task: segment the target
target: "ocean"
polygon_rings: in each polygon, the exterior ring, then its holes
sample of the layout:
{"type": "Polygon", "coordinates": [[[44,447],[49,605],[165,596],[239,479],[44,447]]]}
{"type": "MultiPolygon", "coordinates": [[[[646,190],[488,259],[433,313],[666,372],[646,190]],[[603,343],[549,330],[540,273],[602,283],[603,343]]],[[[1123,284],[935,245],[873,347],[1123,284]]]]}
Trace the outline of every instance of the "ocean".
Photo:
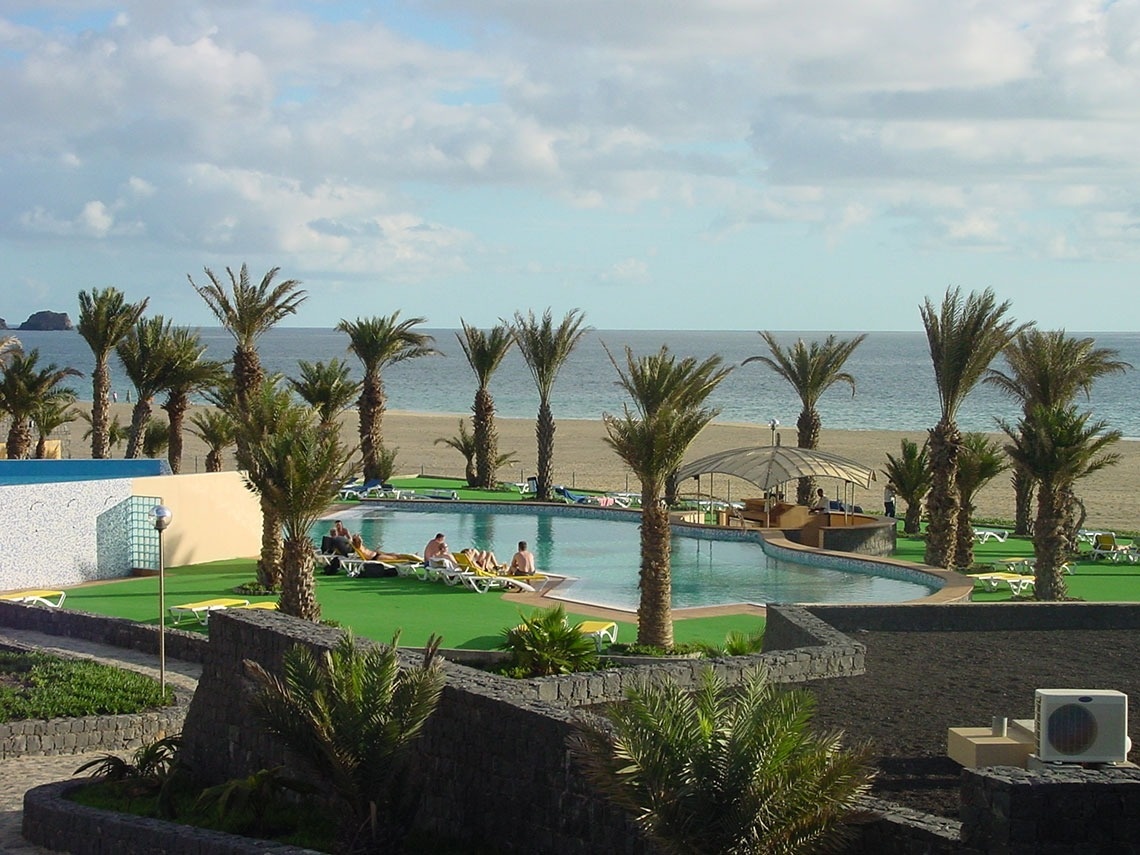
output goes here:
{"type": "MultiPolygon", "coordinates": [[[[801,406],[791,387],[762,362],[740,366],[747,357],[766,354],[767,347],[755,331],[640,331],[596,330],[588,333],[560,372],[551,397],[555,418],[596,419],[604,412],[621,413],[625,400],[605,348],[622,364],[626,345],[637,355],[654,352],[665,343],[676,355],[703,358],[718,354],[735,369],[710,398],[710,404],[720,409],[719,422],[755,424],[767,431],[770,420],[777,419],[784,443],[794,442],[796,422],[801,406]]],[[[874,332],[856,349],[846,366],[857,382],[854,397],[846,384],[836,385],[821,398],[818,408],[825,429],[922,431],[938,422],[939,408],[925,332],[874,332]]],[[[389,409],[427,413],[468,414],[474,397],[475,379],[458,343],[455,330],[429,330],[443,356],[411,360],[389,368],[384,374],[389,409]]],[[[347,359],[359,378],[359,361],[347,351],[347,335],[330,329],[277,328],[262,336],[259,347],[266,370],[296,377],[298,360],[347,359]]],[[[1140,439],[1140,371],[1100,380],[1088,401],[1078,403],[1130,439],[1140,439]]],[[[13,332],[27,349],[39,348],[41,365],[50,362],[79,369],[85,376],[72,384],[82,400],[91,400],[92,353],[77,332],[13,332]]],[[[490,385],[499,417],[535,418],[539,401],[529,370],[517,350],[511,350],[490,385]]],[[[964,431],[995,431],[998,417],[1016,423],[1018,407],[991,388],[981,383],[967,398],[957,420],[964,431]]],[[[1098,346],[1115,348],[1124,360],[1140,367],[1140,333],[1071,333],[1096,337],[1098,346]]],[[[233,352],[233,340],[222,328],[203,328],[200,332],[211,358],[227,360],[233,352]]],[[[116,358],[112,363],[112,387],[123,401],[129,385],[116,358]]],[[[777,335],[783,345],[799,339],[823,341],[827,332],[782,332],[777,335]]],[[[838,333],[840,339],[856,333],[838,333]]]]}

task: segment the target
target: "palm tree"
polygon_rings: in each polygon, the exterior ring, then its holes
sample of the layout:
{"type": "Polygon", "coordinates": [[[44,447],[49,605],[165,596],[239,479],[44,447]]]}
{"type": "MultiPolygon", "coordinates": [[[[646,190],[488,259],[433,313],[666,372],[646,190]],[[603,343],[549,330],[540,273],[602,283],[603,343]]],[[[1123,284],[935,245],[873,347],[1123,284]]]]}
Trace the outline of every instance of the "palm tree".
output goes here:
{"type": "Polygon", "coordinates": [[[668,511],[662,500],[666,480],[678,467],[691,442],[720,411],[704,407],[704,401],[732,369],[721,367],[722,359],[716,355],[698,363],[692,356],[678,361],[665,346],[654,355],[636,358],[627,346],[624,371],[610,355],[619,376],[618,384],[632,397],[636,413],[627,406],[623,416],[603,414],[607,442],[641,481],[640,569],[638,623],[638,643],[671,649],[674,640],[671,613],[671,549],[668,511]]]}
{"type": "Polygon", "coordinates": [[[387,316],[360,318],[353,322],[342,319],[336,329],[347,334],[350,340],[349,348],[363,363],[364,373],[358,405],[360,445],[363,462],[363,475],[366,481],[384,478],[381,461],[383,453],[382,419],[387,405],[382,375],[385,368],[410,359],[438,354],[431,336],[418,332],[415,328],[427,322],[425,318],[415,317],[400,321],[398,311],[387,316]]]}
{"type": "Polygon", "coordinates": [[[1062,600],[1068,595],[1063,573],[1069,542],[1065,529],[1065,521],[1076,481],[1117,462],[1120,455],[1105,450],[1121,438],[1118,430],[1109,431],[1105,422],[1089,423],[1090,413],[1078,413],[1074,405],[1048,407],[1036,406],[1013,428],[1003,421],[999,424],[1011,441],[1006,446],[1006,453],[1037,482],[1037,511],[1034,528],[1035,576],[1035,597],[1040,600],[1062,600]]]}
{"type": "Polygon", "coordinates": [[[80,311],[77,330],[92,350],[95,360],[92,377],[93,389],[91,417],[92,433],[92,458],[101,459],[109,456],[107,429],[110,386],[109,357],[139,319],[147,306],[148,297],[137,303],[127,303],[124,294],[114,287],[79,292],[80,311]]]}
{"type": "MultiPolygon", "coordinates": [[[[802,402],[802,409],[797,422],[797,447],[808,449],[817,449],[822,424],[816,406],[822,395],[838,381],[849,384],[853,397],[856,389],[854,377],[843,368],[854,351],[866,338],[866,334],[861,334],[842,342],[830,334],[822,345],[814,341],[807,346],[801,338],[792,347],[784,349],[771,332],[761,330],[760,334],[768,346],[771,354],[749,357],[742,364],[758,361],[764,363],[793,387],[802,402]]],[[[815,488],[814,478],[804,477],[798,480],[797,503],[803,505],[810,504],[815,488]]]]}
{"type": "Polygon", "coordinates": [[[235,443],[236,425],[233,419],[226,411],[219,409],[199,410],[190,416],[190,420],[192,433],[208,446],[209,450],[205,460],[205,472],[222,472],[223,453],[225,449],[235,443]]]}
{"type": "Polygon", "coordinates": [[[6,443],[6,452],[8,459],[23,459],[27,457],[32,435],[32,419],[43,401],[51,399],[64,393],[60,385],[67,377],[83,375],[73,368],[60,368],[52,362],[40,368],[38,348],[27,352],[9,352],[7,364],[0,375],[0,411],[9,415],[10,423],[6,443]]]}
{"type": "Polygon", "coordinates": [[[551,312],[548,308],[538,320],[531,310],[525,315],[515,312],[512,333],[535,381],[540,400],[536,426],[537,452],[537,485],[536,500],[550,501],[553,478],[553,465],[555,424],[550,404],[550,398],[553,386],[559,372],[571,353],[590,328],[583,325],[585,316],[580,310],[574,309],[567,313],[557,328],[553,326],[551,312]]]}
{"type": "Polygon", "coordinates": [[[289,378],[289,383],[299,396],[317,411],[322,427],[336,430],[338,415],[349,406],[360,390],[360,383],[350,380],[350,367],[345,361],[333,357],[328,363],[321,361],[314,363],[302,359],[298,363],[301,373],[300,378],[289,378]]]}
{"type": "Polygon", "coordinates": [[[37,433],[37,441],[34,454],[35,459],[45,459],[47,452],[47,439],[54,431],[76,420],[79,416],[73,406],[77,397],[73,389],[62,388],[43,398],[31,416],[31,422],[37,433]]]}
{"type": "MultiPolygon", "coordinates": [[[[994,386],[1021,404],[1023,414],[1027,414],[1034,406],[1055,407],[1072,403],[1078,394],[1083,392],[1087,401],[1096,380],[1109,375],[1123,373],[1133,367],[1118,358],[1120,352],[1111,348],[1097,348],[1092,337],[1078,338],[1069,337],[1064,330],[1046,331],[1030,329],[1015,337],[1002,351],[1008,371],[990,369],[983,381],[994,386]]],[[[1015,493],[1015,534],[1026,535],[1030,533],[1029,520],[1034,484],[1023,471],[1015,467],[1012,480],[1015,493]]]]}
{"type": "Polygon", "coordinates": [[[973,563],[973,529],[971,521],[975,509],[974,500],[978,492],[990,481],[1009,468],[1010,464],[998,442],[980,433],[965,433],[962,438],[962,445],[959,457],[956,482],[959,495],[959,506],[957,526],[957,538],[954,565],[962,569],[969,569],[973,563]]]}
{"type": "MultiPolygon", "coordinates": [[[[244,454],[250,464],[244,474],[250,489],[260,494],[263,508],[271,509],[272,516],[280,522],[284,533],[280,607],[282,612],[316,622],[320,617],[313,576],[313,550],[309,532],[333,500],[350,473],[348,463],[353,452],[342,444],[337,433],[323,429],[310,408],[296,403],[278,410],[271,430],[265,430],[253,420],[239,427],[239,432],[245,433],[244,454]]],[[[263,383],[263,396],[276,401],[278,393],[270,381],[263,383]]],[[[250,412],[260,409],[255,404],[250,412]]]]}
{"type": "Polygon", "coordinates": [[[920,447],[914,441],[904,438],[901,441],[901,456],[897,458],[887,453],[888,465],[883,471],[899,496],[907,503],[903,529],[905,534],[914,535],[918,534],[920,528],[921,504],[930,487],[931,479],[927,443],[920,447]]]}
{"type": "Polygon", "coordinates": [[[197,331],[182,327],[172,329],[169,346],[164,352],[163,387],[168,395],[161,407],[167,412],[169,423],[168,461],[172,472],[179,475],[181,469],[183,442],[183,424],[190,401],[190,396],[213,388],[224,382],[226,377],[224,363],[203,358],[206,348],[197,331]]]}
{"type": "MultiPolygon", "coordinates": [[[[464,419],[459,419],[459,434],[452,437],[440,437],[435,440],[435,444],[443,444],[453,448],[463,455],[465,462],[465,476],[468,486],[473,487],[477,486],[477,472],[476,465],[477,447],[475,437],[467,431],[464,419]]],[[[492,476],[500,467],[513,464],[516,460],[514,451],[502,454],[497,454],[491,468],[492,476]]]]}
{"type": "Polygon", "coordinates": [[[227,266],[228,286],[208,268],[204,270],[209,282],[200,287],[188,276],[191,285],[204,300],[221,324],[235,340],[232,364],[234,415],[240,421],[245,418],[248,400],[260,386],[264,376],[257,347],[258,339],[285,317],[294,314],[307,297],[298,280],[289,279],[275,284],[274,280],[281,269],[276,267],[268,271],[256,287],[250,282],[247,265],[243,263],[237,275],[227,266]]]}
{"type": "Polygon", "coordinates": [[[159,420],[149,420],[146,425],[143,433],[142,446],[143,456],[154,459],[169,450],[170,436],[169,425],[159,420]]]}
{"type": "Polygon", "coordinates": [[[843,749],[841,733],[818,734],[809,726],[816,706],[810,694],[802,689],[780,691],[758,670],[749,675],[741,687],[730,687],[710,669],[704,669],[695,691],[672,680],[649,681],[628,691],[626,703],[612,705],[607,711],[608,725],[585,723],[571,741],[571,749],[592,785],[630,813],[661,851],[698,855],[730,853],[796,853],[837,851],[846,834],[845,818],[856,810],[858,799],[867,793],[872,775],[869,748],[843,749]]]}
{"type": "MultiPolygon", "coordinates": [[[[109,454],[113,452],[128,440],[128,429],[123,426],[116,414],[107,425],[107,437],[109,454]]],[[[83,434],[83,440],[88,440],[93,436],[92,417],[90,411],[79,410],[78,418],[87,423],[88,427],[83,434]]]]}
{"type": "Polygon", "coordinates": [[[958,495],[956,484],[957,462],[961,447],[961,436],[956,423],[957,412],[968,393],[976,386],[993,360],[1012,339],[1028,328],[1005,317],[1010,305],[1008,301],[998,305],[993,291],[972,292],[963,303],[958,287],[947,290],[940,307],[936,307],[928,297],[919,308],[927,335],[940,404],[941,414],[938,424],[929,431],[929,453],[931,461],[932,481],[927,498],[928,523],[925,562],[929,565],[946,568],[951,566],[957,541],[958,495]]]}
{"type": "Polygon", "coordinates": [[[140,318],[117,345],[116,350],[125,372],[136,391],[136,400],[133,408],[125,458],[133,459],[138,457],[144,430],[151,416],[151,407],[154,396],[164,389],[164,372],[167,360],[165,351],[170,348],[173,335],[171,322],[160,314],[150,318],[140,318]]]}
{"type": "Polygon", "coordinates": [[[473,416],[476,479],[472,486],[490,489],[494,487],[498,459],[497,434],[494,422],[495,409],[493,397],[489,389],[490,380],[514,342],[509,325],[501,323],[487,331],[480,330],[461,319],[462,335],[457,333],[457,338],[469,363],[477,378],[478,386],[472,408],[473,416]]]}
{"type": "Polygon", "coordinates": [[[252,661],[247,667],[259,687],[252,700],[253,715],[265,729],[314,768],[346,810],[340,811],[344,851],[397,851],[400,819],[393,803],[398,795],[399,763],[436,707],[445,681],[438,653],[439,638],[431,637],[418,668],[403,667],[396,650],[398,635],[389,646],[362,646],[346,633],[334,650],[315,656],[306,647],[293,647],[284,657],[281,677],[271,675],[252,661]],[[363,847],[357,837],[366,830],[370,838],[363,847]]]}

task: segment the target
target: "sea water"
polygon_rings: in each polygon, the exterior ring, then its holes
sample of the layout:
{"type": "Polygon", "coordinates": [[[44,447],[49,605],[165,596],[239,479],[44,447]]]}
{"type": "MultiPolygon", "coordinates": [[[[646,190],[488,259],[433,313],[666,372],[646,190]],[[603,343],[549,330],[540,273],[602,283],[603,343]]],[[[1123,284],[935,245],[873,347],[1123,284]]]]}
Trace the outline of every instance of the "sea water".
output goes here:
{"type": "MultiPolygon", "coordinates": [[[[763,363],[742,364],[748,357],[768,354],[767,346],[755,331],[637,331],[599,330],[588,332],[556,378],[551,400],[555,418],[596,419],[606,412],[620,414],[627,398],[616,383],[617,374],[609,355],[623,365],[627,345],[637,355],[650,354],[666,344],[675,354],[703,359],[716,354],[735,369],[710,397],[710,405],[720,409],[719,422],[756,424],[766,441],[768,421],[778,419],[785,442],[794,442],[795,422],[802,406],[790,386],[763,363]]],[[[846,383],[837,384],[823,396],[817,407],[825,429],[922,431],[937,423],[940,412],[926,337],[923,332],[872,332],[844,366],[857,382],[854,396],[846,383]]],[[[389,409],[429,413],[468,414],[475,392],[475,378],[451,329],[426,330],[442,355],[406,361],[383,371],[389,409]]],[[[360,363],[347,349],[347,335],[331,329],[274,328],[260,338],[259,349],[265,370],[298,377],[298,360],[345,359],[359,379],[360,363]]],[[[1128,438],[1140,438],[1140,372],[1134,371],[1098,380],[1089,399],[1077,402],[1128,438]]],[[[41,365],[51,362],[83,371],[85,378],[71,381],[81,400],[90,400],[93,357],[85,341],[75,332],[16,332],[26,349],[39,348],[41,365]]],[[[500,418],[535,418],[539,401],[530,372],[517,350],[512,349],[492,379],[491,389],[500,418]]],[[[957,417],[961,430],[995,432],[998,418],[1015,424],[1019,414],[1015,403],[984,383],[968,395],[957,417]]],[[[1117,349],[1120,359],[1140,367],[1140,333],[1070,333],[1093,336],[1098,346],[1117,349]]],[[[229,360],[235,343],[230,335],[221,328],[202,328],[201,335],[210,359],[229,360]]],[[[786,346],[798,340],[823,341],[827,332],[780,332],[776,338],[786,346]]],[[[112,359],[112,387],[123,402],[130,387],[120,365],[112,359]]],[[[841,340],[856,333],[837,333],[841,340]]],[[[1000,358],[993,367],[1005,368],[1000,358]]]]}

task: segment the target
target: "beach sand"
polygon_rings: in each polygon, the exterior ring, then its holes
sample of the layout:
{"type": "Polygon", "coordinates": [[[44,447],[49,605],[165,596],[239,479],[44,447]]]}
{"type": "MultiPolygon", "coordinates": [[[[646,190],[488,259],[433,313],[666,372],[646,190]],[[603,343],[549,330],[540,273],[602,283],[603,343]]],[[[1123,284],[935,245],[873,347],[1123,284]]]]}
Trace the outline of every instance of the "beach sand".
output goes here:
{"type": "MultiPolygon", "coordinates": [[[[640,491],[638,481],[605,442],[602,420],[558,419],[555,411],[554,483],[574,488],[640,491]]],[[[460,415],[421,414],[393,411],[384,414],[383,431],[385,445],[397,448],[396,475],[422,474],[463,477],[464,460],[456,450],[434,440],[457,435],[460,415]]],[[[1140,530],[1135,491],[1140,479],[1140,442],[1122,440],[1112,449],[1121,455],[1121,462],[1078,483],[1077,491],[1088,512],[1086,526],[1121,531],[1140,530]]],[[[888,452],[898,457],[903,437],[921,443],[926,438],[924,432],[823,430],[819,449],[851,459],[875,470],[878,478],[867,491],[856,489],[855,502],[871,513],[882,509],[883,469],[888,452]]],[[[515,452],[518,462],[499,471],[500,481],[522,481],[536,472],[535,420],[526,419],[496,419],[500,453],[515,452]]],[[[686,459],[738,447],[770,444],[771,436],[768,426],[713,423],[696,439],[686,459]]],[[[977,497],[975,518],[1012,520],[1014,509],[1008,472],[1001,474],[987,485],[977,497]]],[[[717,475],[712,478],[711,490],[718,498],[735,500],[759,494],[759,489],[742,481],[717,475]]],[[[203,471],[207,448],[187,430],[185,437],[183,472],[203,471]]],[[[358,444],[356,412],[349,410],[342,420],[342,437],[353,446],[358,444]]],[[[78,424],[73,426],[71,457],[88,456],[78,424]]],[[[832,498],[841,498],[843,485],[824,479],[819,483],[832,498]]],[[[121,402],[111,406],[122,424],[129,424],[130,406],[121,402]]],[[[779,430],[782,443],[795,445],[795,428],[779,430]]],[[[709,495],[710,479],[702,476],[699,493],[709,495]]],[[[681,492],[695,495],[699,490],[693,480],[681,492]]],[[[231,453],[226,459],[226,468],[235,468],[231,453]]],[[[155,407],[155,417],[165,417],[164,412],[155,407]]],[[[906,507],[900,500],[898,512],[901,516],[906,507]]]]}

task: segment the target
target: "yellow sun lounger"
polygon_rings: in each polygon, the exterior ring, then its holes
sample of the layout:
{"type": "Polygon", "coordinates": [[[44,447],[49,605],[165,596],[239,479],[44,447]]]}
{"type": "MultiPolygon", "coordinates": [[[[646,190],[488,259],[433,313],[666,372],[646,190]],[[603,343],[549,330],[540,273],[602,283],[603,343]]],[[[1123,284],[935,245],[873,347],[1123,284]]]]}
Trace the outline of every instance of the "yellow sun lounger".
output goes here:
{"type": "Polygon", "coordinates": [[[210,612],[227,608],[244,607],[249,607],[249,601],[244,599],[226,598],[219,598],[197,602],[182,604],[169,607],[169,611],[175,619],[175,624],[181,623],[183,618],[190,616],[196,618],[198,622],[203,625],[207,624],[210,612]]]}
{"type": "Polygon", "coordinates": [[[37,604],[59,609],[65,600],[66,592],[59,590],[26,590],[10,593],[0,594],[0,600],[29,604],[37,604]]]}
{"type": "Polygon", "coordinates": [[[259,602],[255,602],[240,606],[235,606],[234,608],[249,610],[269,610],[276,611],[279,607],[277,601],[263,601],[259,602]]]}
{"type": "Polygon", "coordinates": [[[595,620],[597,621],[584,621],[578,624],[577,628],[583,636],[592,637],[598,650],[601,651],[604,642],[615,643],[618,635],[618,624],[611,621],[595,620]]]}

